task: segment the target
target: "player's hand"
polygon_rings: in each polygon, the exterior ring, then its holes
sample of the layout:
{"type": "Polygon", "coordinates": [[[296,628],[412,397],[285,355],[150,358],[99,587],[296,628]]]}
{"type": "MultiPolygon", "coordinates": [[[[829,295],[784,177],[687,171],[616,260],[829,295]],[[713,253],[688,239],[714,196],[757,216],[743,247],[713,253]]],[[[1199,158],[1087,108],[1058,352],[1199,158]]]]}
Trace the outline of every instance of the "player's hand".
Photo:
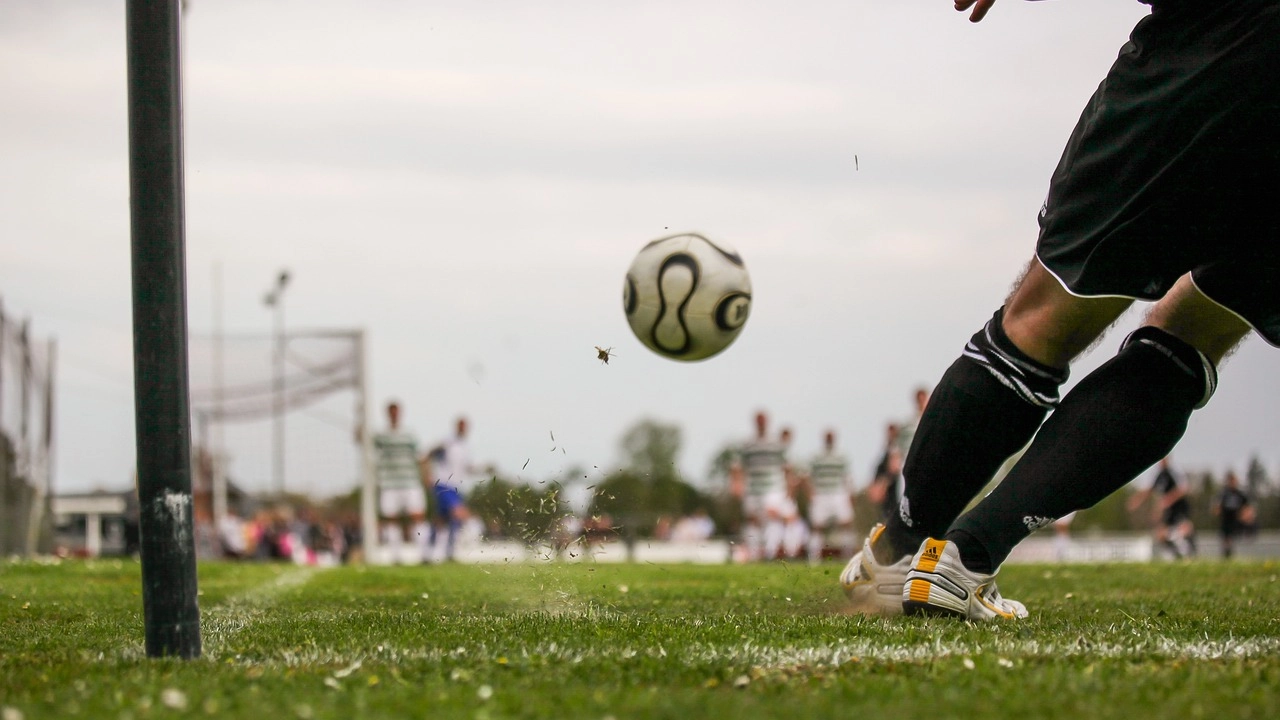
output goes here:
{"type": "Polygon", "coordinates": [[[969,17],[970,22],[977,23],[983,19],[994,4],[996,0],[954,0],[954,6],[956,11],[963,12],[972,8],[972,11],[969,17]]]}

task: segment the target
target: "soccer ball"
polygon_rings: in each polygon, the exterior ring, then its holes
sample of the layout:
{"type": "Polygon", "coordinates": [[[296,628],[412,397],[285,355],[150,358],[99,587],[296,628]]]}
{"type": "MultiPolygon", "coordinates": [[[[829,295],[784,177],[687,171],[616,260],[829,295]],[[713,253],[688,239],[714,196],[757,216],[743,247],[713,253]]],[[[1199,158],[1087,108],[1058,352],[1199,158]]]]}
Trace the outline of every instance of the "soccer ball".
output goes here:
{"type": "Polygon", "coordinates": [[[734,250],[722,242],[713,242],[698,234],[688,233],[661,238],[648,243],[639,252],[627,272],[623,294],[624,310],[631,329],[642,343],[660,355],[682,361],[704,360],[722,351],[735,340],[748,318],[751,300],[751,284],[745,264],[734,250]]]}

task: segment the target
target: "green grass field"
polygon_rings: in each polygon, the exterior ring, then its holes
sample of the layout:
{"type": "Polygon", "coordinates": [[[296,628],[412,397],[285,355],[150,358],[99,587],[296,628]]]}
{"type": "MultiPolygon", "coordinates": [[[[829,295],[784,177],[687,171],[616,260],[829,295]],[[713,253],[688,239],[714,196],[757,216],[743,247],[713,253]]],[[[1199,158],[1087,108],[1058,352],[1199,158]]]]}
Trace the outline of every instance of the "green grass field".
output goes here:
{"type": "Polygon", "coordinates": [[[1001,576],[1004,594],[1025,601],[1033,616],[1015,623],[974,625],[945,619],[865,618],[845,614],[836,565],[674,566],[592,564],[311,569],[286,566],[207,564],[200,567],[204,657],[196,662],[144,658],[139,565],[129,561],[0,564],[0,720],[82,716],[94,718],[243,717],[270,720],[367,717],[460,718],[753,718],[757,717],[1002,718],[1278,717],[1280,706],[1280,567],[1271,562],[1079,566],[1009,566],[1001,576]]]}

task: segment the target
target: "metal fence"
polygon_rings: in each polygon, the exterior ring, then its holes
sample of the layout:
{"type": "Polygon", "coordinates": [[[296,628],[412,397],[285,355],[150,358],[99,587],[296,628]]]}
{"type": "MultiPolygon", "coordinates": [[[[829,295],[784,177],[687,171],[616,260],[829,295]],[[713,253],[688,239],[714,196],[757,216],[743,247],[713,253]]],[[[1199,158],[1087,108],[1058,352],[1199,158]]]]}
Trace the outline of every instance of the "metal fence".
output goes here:
{"type": "Polygon", "coordinates": [[[29,320],[19,321],[7,315],[0,300],[0,556],[15,554],[27,555],[52,551],[53,534],[51,509],[53,454],[54,374],[55,343],[52,339],[42,341],[32,337],[29,320]]]}

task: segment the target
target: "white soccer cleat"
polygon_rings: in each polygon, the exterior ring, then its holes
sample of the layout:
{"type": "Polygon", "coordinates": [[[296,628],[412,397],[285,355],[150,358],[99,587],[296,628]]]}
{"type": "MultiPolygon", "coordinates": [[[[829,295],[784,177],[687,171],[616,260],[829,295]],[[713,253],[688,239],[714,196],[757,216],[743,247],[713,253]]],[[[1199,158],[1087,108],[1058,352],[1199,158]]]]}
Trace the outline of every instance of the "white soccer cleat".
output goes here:
{"type": "Polygon", "coordinates": [[[878,540],[885,529],[884,524],[876,524],[865,540],[861,551],[855,554],[844,568],[840,576],[841,586],[850,600],[855,611],[865,614],[898,615],[903,611],[902,599],[904,583],[911,565],[911,556],[904,556],[892,565],[879,564],[872,551],[872,544],[878,540]]]}
{"type": "Polygon", "coordinates": [[[1008,619],[1025,618],[1029,614],[1022,603],[1002,598],[994,581],[996,573],[982,574],[969,571],[962,564],[959,552],[954,543],[930,538],[926,540],[913,558],[901,592],[901,602],[904,612],[910,615],[928,614],[953,616],[971,620],[1008,619]]]}

